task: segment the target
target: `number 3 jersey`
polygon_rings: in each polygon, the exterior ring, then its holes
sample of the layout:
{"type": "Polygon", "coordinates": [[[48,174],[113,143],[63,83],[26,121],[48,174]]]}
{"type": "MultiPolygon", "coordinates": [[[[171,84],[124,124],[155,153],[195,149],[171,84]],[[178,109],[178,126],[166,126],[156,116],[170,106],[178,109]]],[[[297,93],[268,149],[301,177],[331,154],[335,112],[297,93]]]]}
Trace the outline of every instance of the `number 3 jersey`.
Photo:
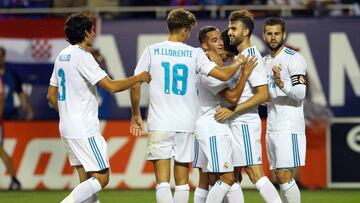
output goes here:
{"type": "Polygon", "coordinates": [[[146,47],[137,65],[134,73],[137,74],[143,71],[149,71],[152,79],[149,85],[149,92],[150,96],[148,122],[149,130],[173,131],[182,132],[193,132],[195,127],[195,122],[198,116],[198,104],[196,82],[196,74],[200,73],[206,75],[216,66],[214,62],[211,62],[200,48],[195,48],[180,42],[165,41],[146,47]]]}
{"type": "Polygon", "coordinates": [[[52,75],[50,79],[50,85],[58,87],[58,103],[60,122],[59,129],[62,136],[68,138],[82,138],[100,135],[98,115],[98,104],[96,96],[96,88],[95,84],[107,75],[99,66],[99,65],[90,53],[84,50],[77,45],[69,45],[68,47],[62,50],[56,59],[52,75]]]}
{"type": "Polygon", "coordinates": [[[269,55],[264,57],[264,61],[267,69],[269,90],[271,101],[268,105],[267,131],[268,133],[283,132],[287,132],[303,134],[305,133],[305,125],[303,109],[303,100],[297,100],[292,98],[285,93],[288,92],[297,85],[302,86],[301,88],[305,88],[306,82],[306,73],[307,65],[305,59],[297,52],[291,49],[284,47],[282,51],[278,55],[273,58],[269,55]],[[281,79],[284,83],[284,88],[280,89],[274,82],[274,75],[272,69],[275,66],[279,66],[281,70],[280,75],[281,79]]]}

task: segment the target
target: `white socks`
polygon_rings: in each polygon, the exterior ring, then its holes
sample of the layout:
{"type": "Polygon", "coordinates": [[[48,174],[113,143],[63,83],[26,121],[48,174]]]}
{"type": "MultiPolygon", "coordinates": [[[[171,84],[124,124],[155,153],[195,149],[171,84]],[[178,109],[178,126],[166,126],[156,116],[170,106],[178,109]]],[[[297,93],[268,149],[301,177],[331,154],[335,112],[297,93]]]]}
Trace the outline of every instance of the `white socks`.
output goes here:
{"type": "Polygon", "coordinates": [[[88,199],[92,196],[99,192],[102,188],[100,183],[99,182],[95,177],[92,177],[87,180],[81,183],[73,189],[73,191],[60,203],[78,203],[83,202],[88,199]]]}
{"type": "Polygon", "coordinates": [[[222,203],[223,200],[227,192],[229,191],[230,187],[230,186],[223,182],[219,180],[215,183],[215,184],[211,189],[208,194],[206,201],[206,203],[222,203]]]}
{"type": "Polygon", "coordinates": [[[206,190],[198,187],[195,189],[194,196],[194,203],[205,203],[206,201],[207,196],[208,194],[208,190],[206,190]]]}
{"type": "Polygon", "coordinates": [[[95,194],[88,199],[83,202],[84,203],[100,203],[98,196],[98,194],[95,194]]]}
{"type": "Polygon", "coordinates": [[[301,198],[300,191],[297,185],[295,180],[293,179],[288,182],[283,184],[280,184],[280,188],[283,198],[283,202],[286,203],[299,203],[301,202],[301,198]]]}
{"type": "Polygon", "coordinates": [[[174,201],[174,203],[188,203],[189,199],[189,192],[190,188],[188,184],[184,185],[181,185],[175,186],[174,201]]]}
{"type": "Polygon", "coordinates": [[[255,184],[255,186],[259,192],[263,199],[266,203],[282,203],[281,199],[275,187],[274,186],[266,176],[264,176],[258,180],[255,184]]]}
{"type": "Polygon", "coordinates": [[[241,186],[240,184],[236,182],[236,183],[233,184],[228,192],[225,197],[227,201],[227,203],[244,203],[244,198],[241,186]]]}
{"type": "Polygon", "coordinates": [[[166,182],[162,182],[162,183],[157,184],[156,189],[156,199],[157,203],[173,203],[173,198],[172,196],[170,184],[166,182]]]}

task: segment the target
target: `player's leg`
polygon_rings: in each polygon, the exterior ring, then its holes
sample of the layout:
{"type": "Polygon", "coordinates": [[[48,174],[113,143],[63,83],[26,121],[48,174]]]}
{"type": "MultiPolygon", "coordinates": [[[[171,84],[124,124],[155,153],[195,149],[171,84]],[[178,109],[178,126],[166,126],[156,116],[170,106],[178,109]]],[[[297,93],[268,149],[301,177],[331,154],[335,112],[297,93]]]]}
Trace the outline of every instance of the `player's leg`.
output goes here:
{"type": "Polygon", "coordinates": [[[209,186],[209,178],[208,173],[205,173],[202,169],[205,165],[206,160],[204,159],[204,155],[201,149],[200,150],[199,142],[197,139],[195,142],[194,149],[194,153],[193,168],[198,168],[199,174],[199,182],[194,192],[194,203],[204,203],[206,202],[206,198],[208,194],[209,186]]]}
{"type": "Polygon", "coordinates": [[[95,195],[100,191],[108,184],[109,180],[109,164],[107,150],[107,144],[102,136],[95,136],[87,138],[79,139],[68,139],[64,138],[62,139],[65,145],[65,147],[68,153],[69,160],[71,165],[75,167],[76,166],[79,175],[80,181],[85,180],[78,185],[77,185],[67,197],[62,201],[63,203],[72,202],[83,202],[87,200],[94,195],[95,195]],[[82,165],[87,175],[85,175],[81,166],[82,165]],[[91,177],[87,179],[87,177],[91,177]]]}
{"type": "Polygon", "coordinates": [[[156,197],[157,203],[162,203],[173,202],[173,197],[171,192],[170,181],[170,171],[171,159],[166,159],[162,160],[154,160],[152,161],[153,163],[156,180],[157,184],[156,187],[156,197]]]}
{"type": "Polygon", "coordinates": [[[208,173],[204,173],[200,167],[199,169],[199,183],[195,190],[194,195],[194,203],[204,203],[206,202],[206,198],[208,194],[209,182],[209,178],[208,173]]]}
{"type": "Polygon", "coordinates": [[[235,167],[234,170],[234,176],[235,180],[231,187],[227,193],[224,199],[223,203],[244,203],[244,198],[242,189],[240,184],[242,179],[241,171],[239,167],[235,167]]]}
{"type": "Polygon", "coordinates": [[[230,146],[231,142],[230,131],[227,127],[224,129],[228,129],[228,131],[224,130],[218,135],[209,137],[205,137],[200,143],[207,155],[208,164],[207,169],[212,175],[216,174],[219,178],[210,190],[206,202],[209,203],[213,203],[222,202],[226,194],[229,190],[235,181],[234,170],[232,160],[232,150],[230,146]]]}
{"type": "Polygon", "coordinates": [[[249,176],[250,180],[254,183],[261,196],[265,202],[270,203],[281,202],[281,199],[276,189],[269,179],[264,174],[262,163],[262,158],[261,135],[261,125],[260,120],[256,123],[248,123],[239,125],[241,132],[240,136],[242,137],[244,147],[242,151],[243,151],[245,159],[245,167],[246,171],[249,176]]]}
{"type": "Polygon", "coordinates": [[[288,203],[301,203],[301,194],[299,189],[294,178],[294,173],[293,169],[305,165],[306,138],[305,134],[285,133],[280,134],[271,134],[270,137],[274,140],[276,147],[276,169],[275,171],[278,183],[282,194],[283,202],[288,203]]]}
{"type": "Polygon", "coordinates": [[[21,189],[21,184],[17,178],[16,177],[12,159],[5,150],[3,146],[4,137],[2,129],[2,126],[0,126],[0,157],[2,160],[7,170],[11,176],[11,181],[9,186],[9,190],[17,190],[21,189]]]}
{"type": "Polygon", "coordinates": [[[193,161],[194,153],[195,137],[194,133],[182,132],[176,132],[174,138],[174,149],[175,155],[174,159],[175,161],[174,170],[175,184],[174,203],[187,203],[189,200],[189,194],[190,188],[188,183],[189,181],[189,164],[193,161]]]}
{"type": "MultiPolygon", "coordinates": [[[[87,173],[82,165],[78,166],[75,166],[76,169],[78,174],[80,183],[81,183],[85,181],[89,178],[91,177],[90,174],[87,173]]],[[[100,203],[98,196],[98,194],[95,194],[89,198],[82,203],[100,203]]]]}
{"type": "Polygon", "coordinates": [[[174,155],[174,149],[173,151],[174,143],[174,138],[175,132],[163,131],[149,131],[147,142],[147,152],[146,159],[152,161],[155,173],[156,181],[157,184],[156,189],[156,197],[157,203],[173,203],[173,197],[171,192],[170,181],[170,171],[171,159],[174,155]]]}
{"type": "Polygon", "coordinates": [[[280,189],[282,194],[283,200],[284,203],[299,203],[301,202],[300,191],[293,177],[293,170],[289,169],[278,169],[276,170],[275,171],[276,175],[278,184],[280,185],[280,189]]]}

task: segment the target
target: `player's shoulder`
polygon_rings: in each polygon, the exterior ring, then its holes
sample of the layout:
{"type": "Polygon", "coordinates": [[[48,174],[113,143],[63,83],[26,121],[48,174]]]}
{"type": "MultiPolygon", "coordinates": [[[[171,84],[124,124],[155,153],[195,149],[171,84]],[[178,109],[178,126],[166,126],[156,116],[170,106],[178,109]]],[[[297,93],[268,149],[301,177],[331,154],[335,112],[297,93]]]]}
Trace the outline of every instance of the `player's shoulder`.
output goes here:
{"type": "Polygon", "coordinates": [[[305,63],[305,58],[297,51],[288,47],[285,47],[284,50],[284,54],[289,58],[294,61],[301,62],[301,63],[305,63]]]}

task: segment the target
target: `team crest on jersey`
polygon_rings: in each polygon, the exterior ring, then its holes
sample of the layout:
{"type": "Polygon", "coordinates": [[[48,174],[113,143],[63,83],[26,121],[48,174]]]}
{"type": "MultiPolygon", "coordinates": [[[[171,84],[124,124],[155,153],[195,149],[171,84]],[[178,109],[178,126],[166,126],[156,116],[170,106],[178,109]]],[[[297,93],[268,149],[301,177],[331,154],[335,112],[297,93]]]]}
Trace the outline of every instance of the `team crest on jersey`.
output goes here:
{"type": "Polygon", "coordinates": [[[224,168],[228,169],[229,167],[229,166],[228,162],[225,162],[224,164],[224,168]]]}

